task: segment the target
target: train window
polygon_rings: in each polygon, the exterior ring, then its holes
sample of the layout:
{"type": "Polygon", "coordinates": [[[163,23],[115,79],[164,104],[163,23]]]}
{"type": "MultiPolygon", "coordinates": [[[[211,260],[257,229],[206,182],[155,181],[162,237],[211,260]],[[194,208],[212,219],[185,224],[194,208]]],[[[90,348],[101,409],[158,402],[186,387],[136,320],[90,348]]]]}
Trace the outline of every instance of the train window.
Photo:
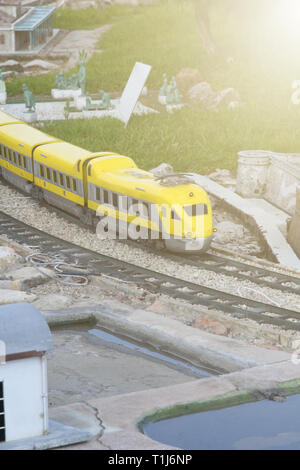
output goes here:
{"type": "Polygon", "coordinates": [[[109,191],[105,190],[103,192],[103,202],[106,204],[110,203],[109,202],[108,192],[109,191]]]}
{"type": "Polygon", "coordinates": [[[112,202],[113,206],[117,208],[118,206],[118,195],[115,193],[113,193],[112,196],[112,202]]]}
{"type": "Polygon", "coordinates": [[[124,195],[121,195],[119,198],[119,208],[122,212],[123,211],[127,212],[128,210],[128,197],[124,195]]]}
{"type": "Polygon", "coordinates": [[[140,202],[141,214],[144,218],[149,218],[150,214],[150,204],[143,202],[141,204],[140,202]]]}
{"type": "Polygon", "coordinates": [[[9,152],[9,150],[6,146],[5,149],[6,158],[11,161],[11,156],[9,152]]]}
{"type": "Polygon", "coordinates": [[[54,170],[52,170],[52,178],[55,184],[56,182],[57,184],[57,172],[54,170]]]}
{"type": "Polygon", "coordinates": [[[14,151],[10,150],[10,152],[12,156],[13,160],[16,165],[18,164],[17,157],[17,155],[14,151]]]}
{"type": "Polygon", "coordinates": [[[170,214],[171,219],[176,220],[180,220],[180,218],[174,210],[171,210],[171,216],[170,214]]]}
{"type": "Polygon", "coordinates": [[[49,180],[51,180],[51,175],[50,170],[47,166],[46,169],[46,178],[49,180]]]}
{"type": "Polygon", "coordinates": [[[59,173],[59,184],[62,186],[64,186],[64,179],[63,174],[59,173]]]}
{"type": "Polygon", "coordinates": [[[96,200],[100,201],[101,195],[101,193],[100,188],[96,187],[96,200]]]}
{"type": "Polygon", "coordinates": [[[24,156],[22,157],[23,163],[23,168],[26,169],[27,167],[26,161],[26,157],[24,156]]]}
{"type": "Polygon", "coordinates": [[[44,168],[41,164],[40,167],[40,177],[44,178],[45,174],[44,173],[44,168]]]}
{"type": "Polygon", "coordinates": [[[193,204],[195,205],[184,206],[184,208],[185,210],[188,215],[194,217],[192,216],[206,215],[208,212],[207,205],[205,204],[193,204]]]}
{"type": "Polygon", "coordinates": [[[69,190],[71,188],[70,181],[70,177],[68,176],[66,176],[66,185],[69,190]]]}
{"type": "Polygon", "coordinates": [[[72,188],[75,193],[77,190],[77,186],[76,181],[73,177],[72,180],[72,188]]]}
{"type": "Polygon", "coordinates": [[[17,154],[18,164],[21,168],[22,167],[22,163],[21,156],[20,154],[17,154]]]}
{"type": "Polygon", "coordinates": [[[4,150],[4,147],[1,143],[0,148],[1,157],[2,155],[5,159],[6,158],[4,150]]]}
{"type": "Polygon", "coordinates": [[[93,166],[89,165],[88,168],[88,175],[91,176],[91,167],[93,166]]]}

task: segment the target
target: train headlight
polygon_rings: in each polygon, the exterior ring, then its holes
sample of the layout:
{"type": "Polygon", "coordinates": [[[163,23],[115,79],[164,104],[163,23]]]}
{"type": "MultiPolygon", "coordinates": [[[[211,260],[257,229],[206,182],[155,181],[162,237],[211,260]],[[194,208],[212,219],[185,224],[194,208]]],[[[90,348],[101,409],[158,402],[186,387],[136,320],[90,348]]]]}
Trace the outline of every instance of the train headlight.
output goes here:
{"type": "Polygon", "coordinates": [[[195,235],[191,232],[186,232],[185,234],[185,238],[192,239],[194,236],[195,235]]]}

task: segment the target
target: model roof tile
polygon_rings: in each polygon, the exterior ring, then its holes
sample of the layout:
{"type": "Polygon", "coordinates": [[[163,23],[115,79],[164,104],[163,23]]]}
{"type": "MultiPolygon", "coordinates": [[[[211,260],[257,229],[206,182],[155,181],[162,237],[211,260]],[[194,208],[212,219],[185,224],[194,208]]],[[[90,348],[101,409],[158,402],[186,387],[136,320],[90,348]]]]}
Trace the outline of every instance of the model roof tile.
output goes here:
{"type": "Polygon", "coordinates": [[[33,306],[27,303],[18,303],[10,305],[0,306],[0,340],[5,346],[5,352],[6,356],[16,355],[24,353],[37,352],[45,352],[53,348],[52,339],[50,331],[46,321],[40,312],[33,306]]]}

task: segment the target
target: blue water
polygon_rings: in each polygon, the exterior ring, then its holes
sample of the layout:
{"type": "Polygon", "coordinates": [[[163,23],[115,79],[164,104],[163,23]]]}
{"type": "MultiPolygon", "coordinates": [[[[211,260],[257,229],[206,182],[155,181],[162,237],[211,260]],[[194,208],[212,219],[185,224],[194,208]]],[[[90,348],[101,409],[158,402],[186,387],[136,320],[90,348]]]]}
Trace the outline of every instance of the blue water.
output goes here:
{"type": "Polygon", "coordinates": [[[258,402],[245,404],[223,409],[198,413],[170,419],[154,423],[149,423],[144,426],[144,434],[157,441],[187,450],[300,450],[300,395],[295,395],[287,398],[284,402],[277,402],[266,400],[258,402]]]}
{"type": "Polygon", "coordinates": [[[196,367],[190,364],[179,359],[173,358],[169,355],[164,354],[156,351],[147,347],[135,343],[114,335],[103,330],[98,328],[88,330],[90,334],[94,335],[103,341],[121,346],[122,346],[129,351],[142,354],[144,356],[150,359],[155,359],[164,363],[170,367],[174,366],[173,367],[182,372],[195,377],[208,377],[213,374],[217,374],[220,372],[215,369],[210,368],[207,366],[200,367],[196,367]]]}

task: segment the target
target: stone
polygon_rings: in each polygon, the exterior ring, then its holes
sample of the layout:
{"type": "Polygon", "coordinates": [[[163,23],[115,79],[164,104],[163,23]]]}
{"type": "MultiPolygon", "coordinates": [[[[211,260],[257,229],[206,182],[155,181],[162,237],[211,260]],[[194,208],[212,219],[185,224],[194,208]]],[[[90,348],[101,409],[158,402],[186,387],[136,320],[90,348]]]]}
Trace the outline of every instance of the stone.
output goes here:
{"type": "Polygon", "coordinates": [[[220,322],[217,321],[206,316],[204,316],[199,319],[194,320],[193,325],[193,327],[207,330],[212,333],[218,335],[228,336],[230,329],[220,322]]]}
{"type": "Polygon", "coordinates": [[[53,277],[53,274],[51,270],[43,268],[39,268],[39,271],[33,267],[22,267],[22,268],[7,273],[7,277],[14,282],[13,286],[19,286],[20,290],[25,290],[30,288],[35,287],[48,281],[49,277],[53,277]]]}
{"type": "Polygon", "coordinates": [[[184,68],[180,70],[180,72],[176,75],[176,79],[177,85],[180,90],[180,91],[185,92],[198,83],[202,82],[203,78],[201,73],[198,69],[188,68],[184,68]]]}
{"type": "Polygon", "coordinates": [[[217,231],[215,235],[215,240],[216,242],[224,244],[230,242],[235,241],[240,238],[243,238],[244,234],[244,228],[242,225],[227,221],[222,221],[224,222],[217,223],[216,226],[217,231]]]}
{"type": "Polygon", "coordinates": [[[232,178],[230,171],[226,169],[216,169],[213,173],[209,174],[209,178],[215,181],[223,186],[228,187],[232,190],[234,188],[236,184],[236,180],[232,178]]]}
{"type": "Polygon", "coordinates": [[[153,169],[150,170],[150,173],[157,177],[168,176],[166,175],[174,174],[174,170],[172,166],[166,163],[162,163],[157,167],[153,169]]]}
{"type": "Polygon", "coordinates": [[[176,110],[178,110],[184,107],[184,105],[182,104],[179,104],[175,105],[167,105],[166,108],[167,112],[171,114],[176,110]]]}
{"type": "Polygon", "coordinates": [[[34,305],[37,309],[42,311],[55,310],[61,309],[67,307],[72,303],[72,299],[69,297],[64,295],[56,294],[47,294],[38,298],[34,303],[34,305]]]}
{"type": "Polygon", "coordinates": [[[210,84],[206,82],[202,82],[195,85],[191,88],[189,89],[188,94],[189,99],[191,103],[201,105],[201,107],[205,108],[209,108],[214,106],[214,101],[216,97],[216,93],[214,92],[213,91],[210,84]]]}
{"type": "Polygon", "coordinates": [[[167,104],[166,100],[166,96],[163,96],[159,95],[158,97],[158,101],[161,105],[165,105],[167,104]]]}
{"type": "Polygon", "coordinates": [[[5,92],[0,92],[0,105],[5,105],[6,103],[7,97],[7,93],[5,92]]]}
{"type": "Polygon", "coordinates": [[[210,84],[206,82],[202,82],[195,85],[189,89],[188,94],[189,99],[192,104],[196,104],[200,106],[205,109],[214,109],[223,104],[227,104],[228,107],[233,108],[240,106],[240,96],[236,90],[232,88],[228,88],[220,91],[221,92],[214,92],[212,89],[210,84]]]}
{"type": "Polygon", "coordinates": [[[21,72],[23,71],[23,66],[18,61],[10,59],[0,64],[0,67],[4,67],[10,71],[21,72]]]}
{"type": "Polygon", "coordinates": [[[12,304],[13,303],[27,302],[32,303],[35,299],[36,301],[36,295],[32,294],[28,294],[25,292],[20,291],[16,290],[6,289],[0,289],[0,305],[12,304]]]}
{"type": "Polygon", "coordinates": [[[0,269],[4,269],[11,265],[16,263],[22,260],[22,259],[12,248],[8,247],[0,246],[0,269]]]}
{"type": "Polygon", "coordinates": [[[25,111],[24,113],[23,111],[23,119],[25,122],[32,123],[37,121],[37,113],[35,112],[29,112],[25,111]]]}
{"type": "Polygon", "coordinates": [[[55,89],[55,88],[51,90],[51,94],[54,99],[74,99],[77,97],[81,96],[81,90],[80,88],[75,90],[69,89],[61,90],[63,89],[55,89]]]}
{"type": "Polygon", "coordinates": [[[0,280],[0,289],[11,289],[11,286],[12,282],[8,280],[0,280]]]}
{"type": "Polygon", "coordinates": [[[227,103],[229,107],[237,107],[240,103],[240,96],[238,92],[233,88],[227,88],[217,93],[216,97],[215,98],[215,106],[217,106],[221,104],[222,103],[227,103]]]}
{"type": "Polygon", "coordinates": [[[50,62],[38,59],[35,59],[23,65],[24,69],[27,70],[50,70],[54,70],[58,68],[58,66],[57,65],[50,62]]]}
{"type": "Polygon", "coordinates": [[[74,99],[74,103],[77,110],[82,110],[86,108],[87,102],[87,97],[85,96],[76,96],[74,99]]]}

